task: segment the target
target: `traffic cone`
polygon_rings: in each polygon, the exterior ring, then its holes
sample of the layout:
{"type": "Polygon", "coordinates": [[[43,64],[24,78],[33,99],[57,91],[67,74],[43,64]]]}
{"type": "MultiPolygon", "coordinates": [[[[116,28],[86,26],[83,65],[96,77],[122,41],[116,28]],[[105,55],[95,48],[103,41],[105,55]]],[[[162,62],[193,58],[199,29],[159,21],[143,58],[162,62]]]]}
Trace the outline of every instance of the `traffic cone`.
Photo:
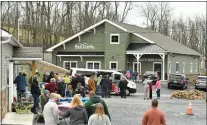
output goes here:
{"type": "Polygon", "coordinates": [[[187,111],[188,116],[189,115],[193,115],[192,109],[192,105],[190,101],[187,111]]]}

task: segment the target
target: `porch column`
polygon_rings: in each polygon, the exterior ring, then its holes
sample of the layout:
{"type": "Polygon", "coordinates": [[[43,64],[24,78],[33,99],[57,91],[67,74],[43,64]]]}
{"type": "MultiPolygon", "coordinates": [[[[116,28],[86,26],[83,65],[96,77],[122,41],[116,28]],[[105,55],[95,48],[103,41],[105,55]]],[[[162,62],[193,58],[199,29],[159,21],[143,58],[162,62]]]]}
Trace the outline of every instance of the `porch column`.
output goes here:
{"type": "Polygon", "coordinates": [[[14,65],[13,67],[13,62],[9,62],[9,109],[10,113],[12,110],[12,106],[14,93],[13,92],[14,87],[13,84],[14,86],[13,81],[14,83],[14,80],[13,76],[14,78],[13,74],[14,72],[13,71],[14,65]]]}
{"type": "Polygon", "coordinates": [[[163,71],[162,76],[162,80],[165,80],[165,54],[164,53],[159,55],[161,56],[161,57],[163,61],[162,60],[162,64],[163,68],[161,69],[163,69],[162,73],[163,71]]]}
{"type": "Polygon", "coordinates": [[[32,61],[32,78],[35,74],[36,70],[36,62],[34,61],[32,61]]]}
{"type": "Polygon", "coordinates": [[[139,60],[141,57],[143,55],[138,53],[133,55],[136,57],[137,61],[137,71],[139,75],[138,74],[137,80],[138,82],[140,73],[139,62],[139,60]]]}

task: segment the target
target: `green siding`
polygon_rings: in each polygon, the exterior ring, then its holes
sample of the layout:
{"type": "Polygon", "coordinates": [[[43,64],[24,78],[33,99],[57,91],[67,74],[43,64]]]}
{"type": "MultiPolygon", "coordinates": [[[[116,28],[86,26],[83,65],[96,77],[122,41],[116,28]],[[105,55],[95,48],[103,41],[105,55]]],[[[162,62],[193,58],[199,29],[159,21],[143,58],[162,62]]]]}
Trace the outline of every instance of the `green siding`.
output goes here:
{"type": "Polygon", "coordinates": [[[121,30],[118,28],[107,23],[105,23],[105,68],[108,69],[109,69],[109,62],[112,61],[118,61],[118,69],[125,69],[125,64],[126,46],[129,40],[129,33],[126,33],[122,30],[121,30]],[[120,39],[120,43],[118,44],[110,44],[110,34],[119,34],[120,36],[119,41],[120,39]],[[115,58],[113,60],[112,57],[114,54],[115,58]]]}
{"type": "Polygon", "coordinates": [[[79,57],[61,57],[61,62],[58,56],[57,61],[57,65],[63,67],[63,62],[66,61],[77,61],[77,64],[78,68],[86,68],[86,61],[100,61],[101,65],[101,69],[105,68],[104,67],[104,57],[83,57],[83,59],[81,63],[81,58],[79,57]]]}
{"type": "Polygon", "coordinates": [[[186,55],[177,54],[170,54],[169,57],[169,62],[171,62],[171,73],[176,73],[176,62],[179,62],[179,73],[181,73],[182,75],[183,71],[183,62],[185,62],[185,70],[184,74],[188,74],[191,73],[195,74],[199,73],[200,69],[199,68],[200,64],[199,57],[186,55]],[[193,72],[190,72],[190,63],[193,63],[193,72]],[[197,62],[197,72],[195,72],[196,64],[197,62]],[[174,57],[172,56],[174,55],[174,57]]]}

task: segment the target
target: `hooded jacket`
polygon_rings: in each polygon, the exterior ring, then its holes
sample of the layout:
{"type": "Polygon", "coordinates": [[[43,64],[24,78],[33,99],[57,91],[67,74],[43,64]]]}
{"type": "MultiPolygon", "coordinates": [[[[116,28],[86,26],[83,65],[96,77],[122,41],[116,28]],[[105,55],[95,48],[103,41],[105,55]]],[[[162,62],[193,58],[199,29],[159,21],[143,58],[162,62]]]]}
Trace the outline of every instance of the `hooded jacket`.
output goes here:
{"type": "Polygon", "coordinates": [[[14,82],[15,83],[17,84],[17,89],[20,90],[25,90],[26,88],[26,78],[22,75],[18,75],[20,76],[17,76],[14,82]]]}
{"type": "Polygon", "coordinates": [[[84,125],[88,123],[88,118],[87,113],[84,107],[80,105],[79,105],[74,108],[69,108],[67,112],[65,114],[61,114],[61,115],[63,118],[70,117],[69,125],[84,125]]]}
{"type": "Polygon", "coordinates": [[[95,113],[96,105],[96,103],[101,103],[104,107],[104,111],[105,113],[109,118],[111,121],[110,115],[108,111],[108,109],[106,103],[104,102],[105,101],[100,98],[101,97],[96,96],[94,96],[90,98],[89,101],[88,100],[85,104],[85,108],[87,112],[88,116],[88,118],[95,113]]]}

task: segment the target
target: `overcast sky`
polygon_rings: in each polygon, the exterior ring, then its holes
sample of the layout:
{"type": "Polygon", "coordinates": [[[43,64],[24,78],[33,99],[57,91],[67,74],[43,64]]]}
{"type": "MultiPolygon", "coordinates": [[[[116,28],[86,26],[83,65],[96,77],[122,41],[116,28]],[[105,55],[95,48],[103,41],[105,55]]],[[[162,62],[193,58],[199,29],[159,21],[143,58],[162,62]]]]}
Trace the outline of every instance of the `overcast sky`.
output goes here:
{"type": "MultiPolygon", "coordinates": [[[[206,15],[206,2],[169,2],[169,4],[173,9],[173,14],[172,18],[173,18],[177,19],[176,18],[180,17],[181,13],[182,14],[184,18],[190,17],[200,14],[198,15],[202,14],[206,15]]],[[[143,17],[142,17],[139,15],[140,13],[138,9],[134,8],[134,9],[130,11],[127,18],[126,19],[126,23],[134,24],[139,26],[144,27],[143,23],[144,21],[143,17]]],[[[144,2],[138,2],[140,3],[135,3],[140,5],[143,4],[144,4],[144,2]]]]}

